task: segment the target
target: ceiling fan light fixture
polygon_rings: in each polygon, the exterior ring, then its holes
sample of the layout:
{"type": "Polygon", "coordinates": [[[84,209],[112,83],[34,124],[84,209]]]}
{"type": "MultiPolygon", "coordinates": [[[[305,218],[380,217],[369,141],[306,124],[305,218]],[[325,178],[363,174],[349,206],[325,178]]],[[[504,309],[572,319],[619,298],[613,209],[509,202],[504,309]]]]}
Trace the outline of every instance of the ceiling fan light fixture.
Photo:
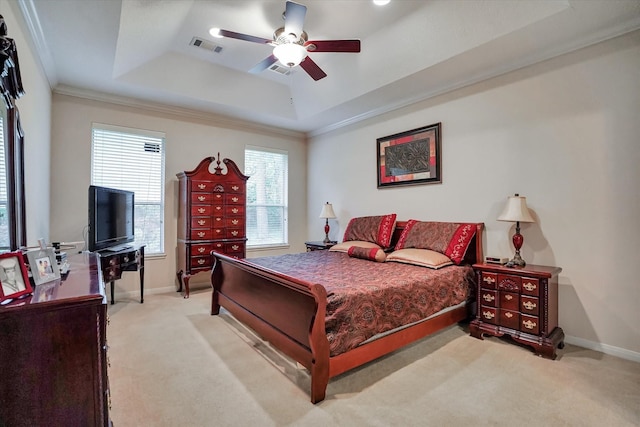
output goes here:
{"type": "Polygon", "coordinates": [[[307,51],[304,46],[296,43],[284,43],[276,46],[273,51],[273,55],[284,65],[292,68],[298,65],[304,60],[307,55],[307,51]]]}

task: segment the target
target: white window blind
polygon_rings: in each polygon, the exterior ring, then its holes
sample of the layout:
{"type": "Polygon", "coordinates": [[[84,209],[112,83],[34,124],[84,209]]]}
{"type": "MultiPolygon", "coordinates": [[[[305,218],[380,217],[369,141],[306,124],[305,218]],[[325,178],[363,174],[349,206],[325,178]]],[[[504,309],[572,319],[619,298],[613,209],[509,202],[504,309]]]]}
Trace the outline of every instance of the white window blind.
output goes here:
{"type": "Polygon", "coordinates": [[[270,150],[256,147],[245,147],[245,174],[250,177],[247,182],[247,247],[258,247],[279,246],[288,244],[288,153],[283,151],[270,150]]]}
{"type": "Polygon", "coordinates": [[[0,248],[10,248],[9,235],[9,219],[7,215],[7,194],[6,169],[5,146],[4,128],[3,117],[0,117],[0,248]]]}
{"type": "Polygon", "coordinates": [[[134,221],[136,244],[145,245],[145,254],[159,254],[164,252],[164,169],[165,155],[164,142],[165,138],[163,133],[133,129],[122,128],[108,125],[94,124],[92,131],[92,184],[107,187],[131,191],[135,192],[135,214],[134,221]]]}

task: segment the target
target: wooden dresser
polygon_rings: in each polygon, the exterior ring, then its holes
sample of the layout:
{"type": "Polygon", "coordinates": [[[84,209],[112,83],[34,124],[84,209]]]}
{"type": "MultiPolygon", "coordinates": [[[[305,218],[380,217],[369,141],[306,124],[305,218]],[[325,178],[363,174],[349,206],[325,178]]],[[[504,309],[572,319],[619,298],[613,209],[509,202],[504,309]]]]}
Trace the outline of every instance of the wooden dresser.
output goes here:
{"type": "Polygon", "coordinates": [[[508,335],[516,341],[532,347],[536,354],[552,359],[556,359],[556,347],[564,348],[564,333],[558,325],[558,276],[562,269],[557,267],[530,265],[520,268],[509,268],[501,265],[483,264],[472,265],[477,275],[477,316],[470,324],[470,335],[480,339],[484,333],[496,336],[508,335]]]}
{"type": "Polygon", "coordinates": [[[189,281],[191,276],[201,272],[210,272],[213,258],[210,252],[215,251],[238,258],[246,258],[246,182],[248,177],[242,174],[235,163],[229,159],[223,159],[227,172],[223,175],[218,153],[218,158],[210,157],[203,159],[195,169],[177,174],[179,181],[179,195],[177,265],[177,276],[179,284],[179,293],[185,287],[185,298],[189,298],[189,281]],[[211,170],[214,161],[217,165],[211,170]]]}
{"type": "Polygon", "coordinates": [[[58,280],[36,286],[32,295],[0,307],[0,365],[2,369],[0,376],[0,426],[109,426],[109,390],[107,372],[107,346],[106,341],[107,303],[99,266],[97,255],[87,253],[69,257],[70,270],[65,280],[58,280]]]}

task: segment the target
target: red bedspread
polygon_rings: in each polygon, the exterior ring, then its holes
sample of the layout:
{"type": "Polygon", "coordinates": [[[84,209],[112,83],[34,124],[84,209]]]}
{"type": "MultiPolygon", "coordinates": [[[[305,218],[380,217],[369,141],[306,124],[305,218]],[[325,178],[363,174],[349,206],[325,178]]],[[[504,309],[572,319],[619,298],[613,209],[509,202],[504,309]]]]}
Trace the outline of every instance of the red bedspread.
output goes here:
{"type": "Polygon", "coordinates": [[[322,284],[328,292],[326,331],[330,346],[330,356],[335,356],[353,348],[375,335],[424,319],[444,309],[461,303],[469,297],[474,278],[471,266],[450,266],[437,270],[392,262],[379,263],[350,257],[344,252],[314,251],[303,253],[249,259],[253,263],[309,282],[322,284]]]}

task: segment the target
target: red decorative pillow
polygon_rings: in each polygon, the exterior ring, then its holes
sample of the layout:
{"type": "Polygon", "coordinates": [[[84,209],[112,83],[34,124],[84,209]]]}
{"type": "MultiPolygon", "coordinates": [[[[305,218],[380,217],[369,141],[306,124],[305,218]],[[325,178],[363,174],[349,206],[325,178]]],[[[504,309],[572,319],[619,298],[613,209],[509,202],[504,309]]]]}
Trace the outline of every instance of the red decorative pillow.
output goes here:
{"type": "Polygon", "coordinates": [[[356,246],[352,246],[348,249],[347,254],[352,257],[379,262],[383,262],[386,260],[386,256],[385,252],[381,249],[377,248],[365,248],[356,246]]]}
{"type": "Polygon", "coordinates": [[[427,249],[442,253],[446,255],[456,264],[460,264],[464,258],[469,245],[476,232],[476,225],[471,223],[428,222],[424,222],[415,220],[409,220],[398,241],[395,247],[396,250],[407,248],[427,249]]]}
{"type": "Polygon", "coordinates": [[[343,241],[366,241],[375,243],[384,248],[390,247],[393,234],[396,222],[396,214],[387,214],[389,215],[352,218],[346,227],[343,241]]]}

